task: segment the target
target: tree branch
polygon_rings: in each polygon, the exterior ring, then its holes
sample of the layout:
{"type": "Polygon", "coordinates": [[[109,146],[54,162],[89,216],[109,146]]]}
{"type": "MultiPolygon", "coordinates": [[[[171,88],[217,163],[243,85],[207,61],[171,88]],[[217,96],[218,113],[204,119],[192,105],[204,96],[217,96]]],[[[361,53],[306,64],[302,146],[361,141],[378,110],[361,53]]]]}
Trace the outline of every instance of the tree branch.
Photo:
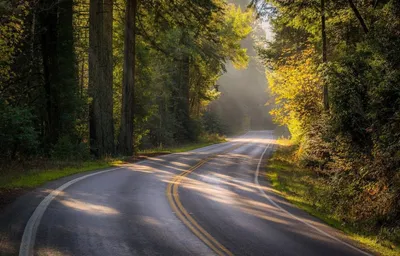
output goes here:
{"type": "Polygon", "coordinates": [[[350,6],[360,23],[362,27],[364,32],[366,33],[364,34],[368,34],[369,30],[365,22],[360,13],[355,5],[352,0],[348,0],[350,6]]]}

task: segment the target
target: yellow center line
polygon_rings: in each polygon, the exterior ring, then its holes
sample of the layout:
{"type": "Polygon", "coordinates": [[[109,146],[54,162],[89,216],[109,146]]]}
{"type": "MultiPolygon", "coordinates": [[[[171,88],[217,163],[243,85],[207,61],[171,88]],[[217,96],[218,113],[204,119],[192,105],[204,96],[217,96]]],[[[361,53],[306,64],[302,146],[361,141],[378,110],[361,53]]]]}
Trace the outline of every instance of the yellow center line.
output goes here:
{"type": "Polygon", "coordinates": [[[238,148],[244,144],[240,144],[221,153],[212,155],[202,160],[195,165],[188,169],[175,176],[169,183],[167,187],[166,194],[171,207],[181,221],[201,240],[218,255],[223,255],[234,256],[231,252],[221,244],[214,238],[196,222],[193,218],[186,210],[183,206],[180,200],[179,195],[178,189],[180,184],[184,178],[197,169],[206,163],[215,158],[219,155],[225,154],[238,148]]]}

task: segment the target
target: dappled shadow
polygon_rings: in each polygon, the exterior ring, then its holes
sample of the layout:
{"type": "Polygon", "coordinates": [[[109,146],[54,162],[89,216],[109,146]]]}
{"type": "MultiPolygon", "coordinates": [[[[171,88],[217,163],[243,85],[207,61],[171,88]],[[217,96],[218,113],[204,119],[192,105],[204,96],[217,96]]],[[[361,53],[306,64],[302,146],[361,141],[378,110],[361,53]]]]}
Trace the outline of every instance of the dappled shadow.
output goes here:
{"type": "MultiPolygon", "coordinates": [[[[106,241],[98,244],[98,248],[110,248],[103,253],[120,252],[121,255],[144,254],[168,251],[176,253],[187,254],[187,250],[178,244],[173,244],[173,249],[169,249],[173,243],[167,234],[181,224],[172,213],[164,194],[166,188],[176,175],[186,171],[203,159],[216,156],[183,179],[178,190],[183,198],[182,204],[187,208],[194,218],[199,218],[202,212],[212,209],[217,216],[233,216],[227,220],[219,218],[222,222],[227,221],[232,228],[240,228],[251,233],[261,229],[264,235],[271,226],[275,229],[325,244],[332,243],[332,240],[308,229],[299,227],[299,223],[270,203],[260,194],[260,189],[269,195],[279,206],[291,208],[291,204],[277,195],[273,189],[266,185],[259,186],[254,183],[254,177],[260,155],[268,143],[273,149],[275,141],[269,138],[253,140],[251,133],[234,142],[224,143],[222,147],[210,147],[205,151],[200,150],[176,154],[153,157],[141,162],[123,165],[117,176],[107,172],[98,176],[100,180],[109,182],[100,187],[96,184],[96,179],[83,180],[79,187],[67,190],[59,194],[49,207],[48,216],[45,213],[46,225],[41,227],[42,234],[57,234],[56,238],[48,237],[40,241],[36,250],[56,255],[60,252],[64,255],[76,255],[77,251],[64,249],[69,248],[79,249],[80,243],[89,243],[82,252],[93,255],[88,248],[93,247],[96,241],[106,241]],[[199,201],[196,207],[201,207],[200,214],[186,203],[184,195],[193,194],[207,200],[199,201]],[[86,234],[86,241],[75,241],[86,234]],[[167,209],[169,213],[157,213],[161,209],[167,209]],[[241,221],[251,217],[258,221],[241,221]],[[125,243],[127,238],[135,244],[125,243]],[[116,245],[123,249],[114,251],[116,245]],[[151,245],[144,241],[153,241],[151,245]],[[56,241],[54,245],[48,241],[56,241]],[[170,216],[165,218],[159,216],[170,216]]],[[[314,225],[320,224],[302,215],[303,220],[314,225]]],[[[51,193],[51,189],[42,193],[51,193]]]]}
{"type": "MultiPolygon", "coordinates": [[[[190,207],[200,207],[195,204],[184,201],[186,193],[193,193],[208,200],[211,203],[204,204],[197,210],[203,212],[208,210],[204,209],[208,207],[214,211],[220,211],[225,213],[228,220],[241,214],[246,214],[269,223],[266,227],[272,225],[278,230],[305,238],[322,246],[330,244],[337,244],[337,241],[307,226],[301,222],[305,222],[322,230],[328,228],[319,221],[296,208],[286,200],[278,195],[279,193],[263,182],[260,186],[254,183],[254,175],[261,152],[270,140],[260,140],[262,143],[252,143],[252,150],[255,151],[258,147],[258,154],[251,156],[244,152],[241,153],[233,152],[226,154],[214,159],[183,179],[179,190],[183,197],[183,205],[196,216],[196,210],[190,207]],[[262,196],[260,190],[264,191],[275,203],[290,211],[294,211],[298,219],[294,218],[271,203],[262,196]],[[238,212],[233,214],[232,210],[238,212]]],[[[246,219],[242,222],[230,224],[246,225],[246,219]]],[[[250,229],[256,228],[250,225],[250,229]]],[[[228,231],[224,230],[225,236],[228,231]]]]}
{"type": "Polygon", "coordinates": [[[82,211],[95,215],[113,215],[118,214],[120,213],[116,210],[112,208],[101,205],[85,202],[80,200],[72,199],[62,199],[58,201],[65,206],[81,211],[82,211]]]}

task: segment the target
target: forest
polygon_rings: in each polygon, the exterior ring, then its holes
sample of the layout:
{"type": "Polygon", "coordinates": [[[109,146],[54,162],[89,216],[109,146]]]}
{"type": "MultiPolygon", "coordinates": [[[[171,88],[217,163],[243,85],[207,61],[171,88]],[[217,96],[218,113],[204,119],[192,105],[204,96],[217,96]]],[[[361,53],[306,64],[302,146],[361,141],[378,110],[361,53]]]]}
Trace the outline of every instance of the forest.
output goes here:
{"type": "Polygon", "coordinates": [[[253,16],[250,11],[243,10],[223,0],[190,1],[176,0],[172,1],[154,0],[150,1],[96,0],[50,0],[22,1],[0,0],[1,25],[0,52],[0,157],[4,159],[14,159],[30,157],[37,155],[59,158],[67,156],[86,157],[90,154],[98,158],[116,155],[131,155],[140,148],[163,147],[175,144],[196,141],[200,134],[208,133],[206,106],[219,95],[216,82],[225,69],[225,64],[230,60],[238,69],[247,66],[248,56],[239,43],[250,33],[253,16]]]}
{"type": "Polygon", "coordinates": [[[306,182],[310,183],[310,177],[314,177],[320,187],[307,187],[304,197],[310,197],[311,206],[338,221],[340,226],[355,230],[360,234],[374,234],[376,241],[384,243],[390,248],[400,244],[400,68],[400,0],[314,0],[310,1],[298,0],[286,1],[274,0],[272,1],[252,1],[259,11],[260,16],[267,16],[274,34],[274,39],[260,43],[258,51],[265,65],[273,107],[271,114],[277,123],[288,127],[294,147],[291,153],[291,160],[301,167],[312,171],[313,176],[308,176],[306,182]]]}
{"type": "MultiPolygon", "coordinates": [[[[140,150],[187,144],[228,132],[213,110],[221,111],[221,105],[213,105],[221,95],[219,80],[230,64],[236,69],[245,69],[251,60],[242,42],[251,34],[254,20],[263,20],[271,26],[272,39],[258,38],[256,48],[258,57],[264,66],[267,80],[270,113],[275,123],[288,129],[290,137],[289,159],[298,167],[311,171],[321,188],[307,186],[305,195],[312,203],[312,207],[330,216],[342,226],[362,235],[372,235],[376,241],[391,249],[400,244],[400,0],[259,0],[239,1],[249,8],[243,8],[224,0],[0,0],[0,165],[34,159],[57,160],[81,160],[133,155],[140,150]]],[[[229,116],[240,128],[228,131],[235,134],[243,130],[243,120],[234,120],[236,115],[247,116],[241,108],[235,106],[229,116]]],[[[241,98],[240,93],[231,97],[241,98]]]]}

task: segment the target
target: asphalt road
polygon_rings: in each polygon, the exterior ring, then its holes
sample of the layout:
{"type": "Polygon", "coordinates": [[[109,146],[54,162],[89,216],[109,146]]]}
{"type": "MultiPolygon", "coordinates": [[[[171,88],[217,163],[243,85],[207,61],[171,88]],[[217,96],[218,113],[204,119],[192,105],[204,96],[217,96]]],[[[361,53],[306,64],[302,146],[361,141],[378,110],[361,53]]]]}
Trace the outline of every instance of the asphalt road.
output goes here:
{"type": "Polygon", "coordinates": [[[274,137],[272,131],[253,131],[226,143],[215,145],[184,153],[161,156],[115,169],[72,176],[48,184],[21,198],[0,215],[0,255],[119,255],[308,255],[369,255],[364,251],[360,250],[338,232],[293,206],[272,191],[263,177],[265,161],[272,153],[275,147],[274,137]]]}

